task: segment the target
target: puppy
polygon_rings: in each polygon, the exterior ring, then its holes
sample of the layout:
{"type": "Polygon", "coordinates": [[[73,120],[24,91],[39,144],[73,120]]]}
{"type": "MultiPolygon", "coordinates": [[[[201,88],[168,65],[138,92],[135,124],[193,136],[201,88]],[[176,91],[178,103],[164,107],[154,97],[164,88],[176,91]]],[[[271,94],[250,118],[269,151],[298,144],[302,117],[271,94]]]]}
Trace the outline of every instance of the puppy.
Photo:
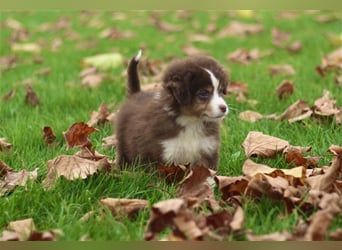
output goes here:
{"type": "Polygon", "coordinates": [[[173,61],[166,69],[163,75],[162,89],[156,92],[144,92],[140,90],[140,84],[137,69],[141,54],[141,50],[138,55],[130,60],[128,67],[128,99],[122,106],[117,116],[116,136],[118,141],[117,148],[117,163],[121,168],[138,162],[143,163],[151,163],[167,165],[176,164],[184,164],[203,165],[216,171],[218,164],[220,139],[219,132],[219,122],[230,112],[223,98],[228,84],[228,76],[218,62],[208,56],[196,56],[173,61]]]}

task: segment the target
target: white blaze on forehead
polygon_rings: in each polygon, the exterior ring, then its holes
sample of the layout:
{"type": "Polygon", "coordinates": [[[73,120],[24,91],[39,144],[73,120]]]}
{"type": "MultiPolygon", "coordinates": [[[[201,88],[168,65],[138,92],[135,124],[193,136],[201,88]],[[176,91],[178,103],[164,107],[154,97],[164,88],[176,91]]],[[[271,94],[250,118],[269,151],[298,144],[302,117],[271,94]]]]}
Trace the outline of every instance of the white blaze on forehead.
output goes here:
{"type": "Polygon", "coordinates": [[[219,81],[211,71],[207,69],[204,70],[207,71],[210,76],[210,78],[212,82],[214,88],[214,92],[218,92],[217,91],[219,85],[219,81]]]}

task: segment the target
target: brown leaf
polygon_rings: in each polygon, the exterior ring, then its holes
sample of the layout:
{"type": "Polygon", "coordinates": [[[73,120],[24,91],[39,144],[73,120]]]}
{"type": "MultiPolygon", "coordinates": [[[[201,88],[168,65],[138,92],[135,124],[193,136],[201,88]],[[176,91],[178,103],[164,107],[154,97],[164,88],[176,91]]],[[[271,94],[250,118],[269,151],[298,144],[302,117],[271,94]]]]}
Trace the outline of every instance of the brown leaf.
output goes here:
{"type": "Polygon", "coordinates": [[[186,54],[185,55],[189,56],[200,55],[204,55],[208,54],[208,52],[204,50],[202,50],[194,46],[195,45],[187,44],[189,45],[185,45],[182,47],[182,51],[186,54]]]}
{"type": "Polygon", "coordinates": [[[61,155],[47,162],[48,172],[46,177],[43,181],[43,186],[46,188],[50,188],[60,176],[64,176],[66,179],[70,180],[81,179],[85,179],[101,170],[106,169],[110,169],[111,167],[107,159],[108,158],[101,158],[100,160],[96,161],[91,160],[82,158],[78,156],[61,155]]]}
{"type": "Polygon", "coordinates": [[[16,91],[14,90],[10,90],[9,92],[2,96],[2,100],[7,101],[11,99],[15,96],[16,91]]]}
{"type": "Polygon", "coordinates": [[[26,87],[25,101],[26,103],[32,106],[36,106],[40,104],[40,101],[38,96],[31,86],[30,85],[26,87]]]}
{"type": "Polygon", "coordinates": [[[149,220],[147,224],[145,235],[145,240],[150,240],[154,239],[156,235],[163,230],[168,226],[173,224],[173,219],[180,213],[185,211],[187,207],[187,204],[184,199],[177,198],[171,199],[163,201],[157,203],[152,206],[151,215],[149,220]]]}
{"type": "Polygon", "coordinates": [[[252,197],[260,197],[265,195],[271,199],[273,199],[278,200],[282,198],[285,190],[289,187],[289,183],[286,179],[279,176],[277,176],[274,178],[270,176],[261,173],[257,173],[257,174],[253,176],[249,182],[247,187],[245,191],[246,194],[252,197]]]}
{"type": "Polygon", "coordinates": [[[292,235],[289,232],[285,231],[283,233],[279,233],[279,232],[263,235],[255,235],[252,233],[248,233],[247,235],[247,239],[250,241],[287,241],[292,239],[292,235]]]}
{"type": "Polygon", "coordinates": [[[335,115],[339,113],[339,109],[337,108],[336,107],[336,99],[330,99],[330,92],[326,90],[324,90],[323,97],[322,97],[318,99],[314,102],[314,112],[316,115],[325,116],[335,115]]]}
{"type": "Polygon", "coordinates": [[[284,80],[276,89],[276,95],[281,99],[285,97],[293,94],[294,90],[294,83],[292,81],[284,80]]]}
{"type": "Polygon", "coordinates": [[[169,32],[178,32],[184,29],[180,26],[174,25],[161,20],[159,14],[155,12],[150,15],[152,24],[154,24],[159,31],[171,33],[169,32]]]}
{"type": "Polygon", "coordinates": [[[269,69],[269,74],[272,76],[290,76],[295,75],[296,71],[295,70],[291,65],[285,64],[283,65],[273,65],[269,66],[268,71],[269,69]]]}
{"type": "Polygon", "coordinates": [[[252,131],[247,135],[247,136],[242,145],[245,151],[245,153],[248,158],[256,156],[258,157],[267,158],[274,158],[276,153],[280,153],[290,144],[286,141],[272,136],[266,135],[260,132],[252,131]]]}
{"type": "Polygon", "coordinates": [[[192,34],[188,36],[188,40],[191,42],[199,42],[208,43],[212,43],[212,38],[211,38],[208,36],[204,34],[200,33],[198,34],[192,34]]]}
{"type": "Polygon", "coordinates": [[[159,164],[158,167],[158,173],[160,178],[164,180],[168,183],[178,183],[185,178],[185,177],[189,171],[189,165],[186,166],[182,165],[172,165],[166,166],[159,164]]]}
{"type": "Polygon", "coordinates": [[[277,119],[283,120],[287,119],[288,120],[296,118],[310,111],[309,107],[307,105],[307,101],[302,100],[298,100],[293,104],[288,107],[281,115],[279,115],[277,119]]]}
{"type": "Polygon", "coordinates": [[[233,231],[240,231],[242,229],[244,222],[245,218],[244,217],[244,212],[241,206],[238,206],[235,212],[231,222],[230,221],[230,226],[233,231]]]}
{"type": "Polygon", "coordinates": [[[301,42],[299,41],[295,41],[293,42],[289,45],[288,45],[286,49],[287,49],[288,52],[293,53],[297,53],[301,51],[303,47],[301,42]]]}
{"type": "Polygon", "coordinates": [[[122,215],[122,214],[126,215],[130,218],[134,217],[137,213],[139,211],[143,209],[147,208],[148,204],[147,200],[137,199],[128,199],[110,198],[106,198],[104,199],[100,199],[100,203],[105,206],[109,208],[114,216],[122,215]]]}
{"type": "Polygon", "coordinates": [[[34,231],[27,240],[30,241],[57,241],[57,237],[55,236],[63,236],[64,234],[62,230],[56,229],[51,230],[42,232],[34,231]]]}
{"type": "Polygon", "coordinates": [[[212,190],[207,180],[209,177],[213,177],[215,174],[215,172],[203,166],[193,166],[190,170],[189,174],[187,175],[182,184],[178,189],[177,192],[177,197],[183,198],[190,197],[204,198],[210,194],[212,190]]]}
{"type": "Polygon", "coordinates": [[[335,145],[331,145],[328,151],[335,155],[331,165],[326,171],[323,175],[314,176],[307,178],[307,182],[311,188],[313,190],[317,190],[329,192],[333,190],[334,184],[342,170],[342,147],[337,146],[335,145]]]}
{"type": "Polygon", "coordinates": [[[228,95],[231,94],[240,94],[247,95],[248,93],[248,84],[244,83],[236,82],[231,82],[227,88],[227,91],[228,95]]]}
{"type": "Polygon", "coordinates": [[[337,230],[330,233],[329,236],[332,240],[338,241],[342,241],[342,228],[338,229],[337,230]]]}
{"type": "Polygon", "coordinates": [[[246,188],[248,184],[248,181],[246,177],[240,176],[236,177],[220,176],[215,176],[214,180],[218,186],[218,187],[222,194],[222,200],[226,201],[229,198],[236,195],[242,195],[245,191],[246,188]]]}
{"type": "Polygon", "coordinates": [[[10,150],[13,146],[12,144],[8,143],[6,138],[0,138],[0,151],[6,151],[10,150]]]}
{"type": "Polygon", "coordinates": [[[72,125],[67,131],[63,132],[63,135],[67,144],[67,149],[69,149],[75,147],[86,147],[90,149],[91,149],[92,145],[91,141],[89,140],[88,136],[95,131],[95,128],[89,126],[83,122],[77,122],[72,125]]]}
{"type": "Polygon", "coordinates": [[[15,171],[14,170],[2,161],[0,159],[0,177],[7,175],[8,171],[9,172],[15,171]]]}
{"type": "Polygon", "coordinates": [[[55,141],[56,137],[51,127],[47,126],[43,127],[43,139],[45,144],[49,146],[53,144],[55,141]]]}
{"type": "Polygon", "coordinates": [[[16,64],[18,60],[17,56],[13,55],[9,55],[11,56],[6,56],[0,57],[0,69],[5,70],[16,67],[16,64]]]}
{"type": "Polygon", "coordinates": [[[117,140],[116,135],[112,135],[107,137],[106,137],[102,139],[102,147],[105,149],[115,148],[117,144],[117,140]]]}
{"type": "Polygon", "coordinates": [[[227,59],[232,62],[239,63],[246,65],[254,61],[258,62],[261,56],[260,53],[261,52],[257,49],[253,49],[249,51],[245,49],[238,49],[233,52],[229,54],[228,53],[227,59]]]}
{"type": "Polygon", "coordinates": [[[239,114],[239,118],[242,120],[251,122],[255,122],[259,120],[264,118],[264,115],[261,114],[257,112],[249,110],[242,112],[239,114]]]}
{"type": "Polygon", "coordinates": [[[247,35],[253,35],[258,34],[264,31],[264,29],[263,25],[259,24],[246,24],[236,21],[232,21],[218,33],[218,37],[221,38],[236,36],[243,37],[247,35]]]}
{"type": "Polygon", "coordinates": [[[122,39],[128,39],[133,38],[137,35],[132,31],[121,31],[114,27],[112,28],[107,28],[100,33],[99,37],[102,38],[113,40],[122,39]]]}
{"type": "Polygon", "coordinates": [[[104,75],[102,74],[88,74],[90,75],[86,75],[82,80],[82,85],[86,87],[95,88],[101,85],[104,79],[104,75]]]}
{"type": "Polygon", "coordinates": [[[104,126],[105,123],[109,121],[108,120],[107,118],[110,114],[108,107],[105,103],[102,103],[99,108],[98,111],[92,111],[91,113],[91,117],[89,121],[87,122],[88,126],[92,127],[96,125],[103,126],[104,126]]]}
{"type": "Polygon", "coordinates": [[[31,235],[33,231],[36,231],[36,228],[32,218],[28,218],[28,219],[19,220],[10,222],[6,228],[8,229],[6,230],[12,231],[18,234],[19,238],[22,240],[26,239],[31,235]]]}
{"type": "Polygon", "coordinates": [[[37,70],[33,73],[36,75],[48,75],[51,71],[52,70],[51,67],[46,67],[48,68],[39,69],[41,70],[37,70]]]}
{"type": "Polygon", "coordinates": [[[20,186],[25,187],[27,184],[27,182],[36,180],[38,175],[38,168],[36,168],[36,169],[32,171],[22,170],[18,172],[12,171],[7,171],[6,175],[4,177],[4,181],[1,183],[0,188],[0,196],[1,196],[8,192],[13,191],[16,187],[20,186]]]}
{"type": "Polygon", "coordinates": [[[288,42],[288,41],[291,37],[291,33],[289,32],[282,31],[276,28],[273,28],[271,32],[272,34],[272,43],[277,47],[284,48],[288,42]]]}
{"type": "Polygon", "coordinates": [[[327,196],[327,200],[326,203],[330,205],[317,212],[313,215],[311,219],[310,224],[308,227],[304,236],[304,239],[309,241],[316,240],[314,241],[321,240],[325,240],[326,236],[326,233],[334,217],[341,213],[342,209],[342,205],[341,198],[338,194],[335,193],[327,195],[324,195],[322,199],[326,198],[327,196]]]}

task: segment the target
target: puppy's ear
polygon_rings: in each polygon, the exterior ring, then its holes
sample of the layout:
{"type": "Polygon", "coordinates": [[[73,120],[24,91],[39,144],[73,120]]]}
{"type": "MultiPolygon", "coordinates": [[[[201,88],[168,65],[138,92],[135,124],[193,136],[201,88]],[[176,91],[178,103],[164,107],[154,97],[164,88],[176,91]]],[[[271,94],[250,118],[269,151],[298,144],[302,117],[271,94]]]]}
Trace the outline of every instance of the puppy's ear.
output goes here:
{"type": "Polygon", "coordinates": [[[182,75],[173,75],[169,80],[164,83],[164,88],[166,88],[173,96],[179,104],[186,105],[190,104],[191,102],[190,84],[192,80],[193,76],[193,74],[189,71],[182,75]]]}

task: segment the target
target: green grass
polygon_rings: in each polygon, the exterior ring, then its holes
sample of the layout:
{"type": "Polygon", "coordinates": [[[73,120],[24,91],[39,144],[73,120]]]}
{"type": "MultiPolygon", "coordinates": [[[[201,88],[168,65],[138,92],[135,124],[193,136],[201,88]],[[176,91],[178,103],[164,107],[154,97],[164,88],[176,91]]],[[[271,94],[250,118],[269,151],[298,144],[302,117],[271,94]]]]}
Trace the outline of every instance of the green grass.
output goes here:
{"type": "MultiPolygon", "coordinates": [[[[73,154],[73,150],[67,152],[62,134],[73,122],[90,120],[89,112],[97,109],[102,102],[113,103],[118,107],[124,99],[125,78],[121,74],[126,69],[122,66],[107,72],[109,76],[98,89],[83,88],[78,74],[82,70],[81,63],[82,58],[96,54],[117,51],[127,59],[136,54],[138,48],[145,46],[144,56],[150,59],[160,59],[167,63],[169,56],[183,57],[182,45],[188,44],[188,34],[205,32],[206,25],[214,19],[219,30],[226,26],[232,19],[251,23],[256,21],[239,17],[233,18],[226,12],[193,12],[190,19],[180,19],[175,12],[166,12],[161,15],[162,20],[183,27],[183,32],[167,33],[158,31],[149,21],[150,12],[125,12],[126,20],[115,20],[111,12],[97,12],[89,14],[73,11],[68,12],[50,11],[39,12],[33,11],[0,13],[0,24],[11,18],[20,22],[31,34],[26,42],[35,42],[43,40],[46,45],[42,51],[43,64],[32,64],[33,54],[17,53],[20,63],[16,68],[1,72],[0,92],[1,96],[13,89],[17,91],[15,97],[8,101],[0,101],[0,137],[6,137],[9,142],[13,144],[13,148],[9,153],[0,152],[0,159],[16,170],[25,169],[32,170],[39,166],[39,179],[26,188],[19,188],[7,195],[0,198],[0,232],[11,221],[32,217],[39,231],[57,228],[63,230],[64,234],[59,240],[77,240],[86,235],[95,240],[142,240],[149,214],[148,210],[142,212],[133,220],[118,220],[112,217],[108,210],[103,216],[96,216],[86,223],[78,220],[90,210],[101,211],[98,200],[107,197],[148,199],[150,206],[157,201],[174,197],[176,186],[168,186],[155,175],[142,172],[122,173],[118,176],[100,173],[85,180],[69,181],[61,178],[52,190],[45,191],[40,184],[47,174],[46,162],[61,154],[73,154]],[[79,41],[65,39],[65,30],[40,32],[38,28],[45,23],[53,23],[62,16],[70,20],[72,29],[80,35],[79,41]],[[32,107],[24,103],[25,87],[19,82],[32,77],[34,89],[40,97],[41,105],[37,107],[32,107]],[[130,39],[111,40],[99,38],[100,32],[109,27],[133,31],[136,36],[130,39]],[[42,130],[43,126],[52,126],[60,144],[54,148],[47,148],[42,141],[42,130]],[[93,40],[97,42],[97,47],[79,50],[76,46],[80,41],[93,40]],[[58,52],[51,52],[49,46],[55,38],[60,38],[64,41],[58,52]],[[51,73],[46,76],[36,76],[32,72],[45,67],[51,67],[51,73]],[[89,25],[96,22],[104,24],[100,28],[89,25]]],[[[265,27],[265,31],[258,35],[241,38],[234,37],[219,39],[212,33],[213,43],[193,43],[199,48],[206,50],[231,71],[231,80],[249,83],[249,98],[258,100],[259,104],[255,107],[235,101],[234,97],[226,98],[231,110],[222,127],[222,139],[219,175],[240,175],[245,156],[241,145],[249,131],[255,130],[287,140],[293,145],[312,146],[312,155],[325,155],[330,144],[342,145],[342,128],[328,123],[318,124],[313,121],[291,124],[285,122],[264,120],[254,123],[244,122],[237,117],[240,112],[251,109],[264,114],[280,113],[297,100],[302,99],[307,100],[311,106],[316,98],[321,97],[324,89],[328,89],[337,101],[338,106],[342,106],[342,90],[334,82],[332,74],[322,78],[314,70],[321,62],[321,57],[336,49],[326,37],[327,33],[340,35],[342,31],[341,21],[320,24],[315,21],[316,15],[301,13],[296,20],[286,20],[277,18],[278,12],[270,11],[257,12],[258,19],[265,27]],[[239,48],[258,48],[262,50],[274,49],[274,56],[263,58],[259,63],[247,65],[234,64],[226,60],[227,54],[239,48]],[[275,27],[292,33],[292,40],[301,40],[304,49],[297,54],[290,54],[284,50],[273,47],[271,40],[271,30],[275,27]],[[295,94],[280,102],[273,92],[283,79],[290,79],[296,83],[295,94]],[[298,73],[291,77],[271,77],[268,73],[269,64],[292,64],[298,73]]],[[[279,219],[286,212],[283,204],[271,203],[266,199],[259,202],[248,201],[245,205],[246,219],[246,228],[258,233],[269,233],[286,230],[292,230],[300,213],[279,219]]],[[[102,149],[102,138],[111,135],[111,127],[108,124],[90,137],[96,150],[114,158],[115,151],[102,149]]],[[[12,54],[8,40],[11,35],[11,29],[1,28],[0,39],[0,56],[7,56],[12,54]]],[[[341,228],[341,216],[333,221],[331,229],[341,228]]],[[[329,163],[329,157],[325,157],[322,162],[329,163]]],[[[279,159],[279,164],[285,164],[279,159]]]]}

